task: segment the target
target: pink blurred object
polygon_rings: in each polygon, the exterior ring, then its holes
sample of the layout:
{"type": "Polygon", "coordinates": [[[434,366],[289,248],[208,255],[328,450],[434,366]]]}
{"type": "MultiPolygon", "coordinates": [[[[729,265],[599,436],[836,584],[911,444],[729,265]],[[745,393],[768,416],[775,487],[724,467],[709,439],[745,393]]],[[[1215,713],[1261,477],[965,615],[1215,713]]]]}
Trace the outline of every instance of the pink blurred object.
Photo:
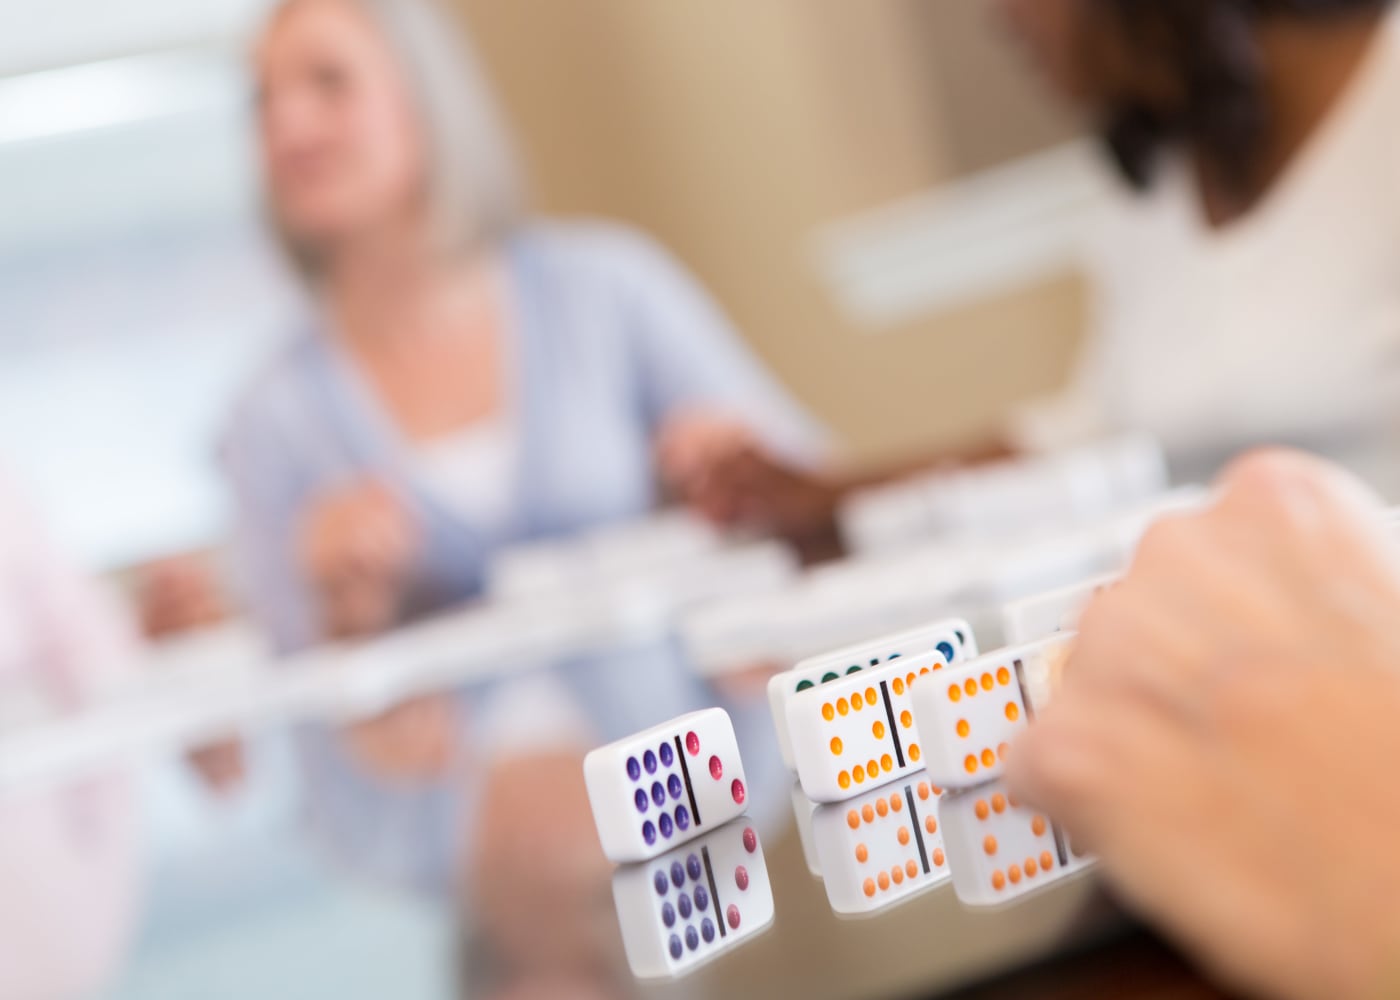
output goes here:
{"type": "MultiPolygon", "coordinates": [[[[113,770],[55,791],[0,798],[0,998],[59,1000],[92,994],[117,970],[132,931],[140,870],[140,832],[134,781],[115,765],[113,770]]],[[[119,682],[133,663],[137,639],[115,601],[66,563],[48,546],[33,516],[6,482],[0,479],[0,725],[24,725],[26,713],[66,712],[119,682]]]]}

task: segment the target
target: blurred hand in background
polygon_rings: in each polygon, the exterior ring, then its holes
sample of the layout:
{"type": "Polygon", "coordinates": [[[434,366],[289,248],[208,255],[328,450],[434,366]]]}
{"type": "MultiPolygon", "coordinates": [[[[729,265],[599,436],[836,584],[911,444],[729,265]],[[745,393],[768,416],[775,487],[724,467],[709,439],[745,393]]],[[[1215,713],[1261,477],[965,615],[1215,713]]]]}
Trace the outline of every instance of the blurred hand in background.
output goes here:
{"type": "Polygon", "coordinates": [[[419,698],[394,707],[373,719],[350,726],[344,733],[344,742],[352,757],[371,774],[390,783],[401,784],[431,783],[447,775],[460,760],[462,741],[457,706],[452,697],[444,695],[419,698]]]}
{"type": "Polygon", "coordinates": [[[157,640],[221,623],[229,617],[229,609],[225,594],[205,556],[173,557],[153,564],[142,570],[136,585],[136,594],[143,631],[148,638],[157,640]]]}
{"type": "MultiPolygon", "coordinates": [[[[310,507],[302,521],[298,550],[304,574],[318,596],[327,635],[344,638],[365,637],[398,625],[404,594],[420,544],[417,526],[399,498],[379,481],[367,479],[325,495],[310,507]]],[[[394,783],[428,782],[442,777],[452,768],[460,742],[455,705],[449,696],[421,698],[393,708],[377,718],[350,727],[344,735],[348,751],[370,773],[394,783]]]]}
{"type": "Polygon", "coordinates": [[[1200,513],[1163,522],[1149,531],[1125,580],[1107,591],[1088,609],[1057,700],[1015,748],[1010,777],[1018,792],[1056,816],[1094,854],[1128,903],[1172,934],[1221,974],[1251,991],[1281,997],[1382,996],[1400,984],[1400,864],[1393,847],[1400,813],[1392,766],[1400,749],[1400,552],[1373,499],[1358,483],[1316,460],[1290,452],[1246,458],[1225,476],[1219,502],[1200,513]]]}
{"type": "Polygon", "coordinates": [[[405,586],[420,542],[412,518],[399,499],[379,481],[367,479],[323,496],[304,514],[296,546],[302,570],[316,594],[328,635],[340,638],[363,636],[384,630],[397,623],[405,586]]]}
{"type": "MultiPolygon", "coordinates": [[[[143,632],[152,641],[168,640],[183,634],[214,627],[227,620],[231,610],[225,593],[207,556],[189,555],[163,560],[145,568],[136,583],[136,599],[143,632]]],[[[229,740],[192,750],[188,755],[188,761],[210,789],[221,794],[230,794],[242,785],[247,775],[246,759],[241,741],[229,740]]]]}
{"type": "Polygon", "coordinates": [[[662,428],[657,441],[657,463],[665,486],[680,499],[717,524],[728,527],[750,527],[792,538],[806,538],[832,528],[838,491],[816,473],[793,466],[772,453],[744,422],[703,410],[677,414],[662,428]]]}

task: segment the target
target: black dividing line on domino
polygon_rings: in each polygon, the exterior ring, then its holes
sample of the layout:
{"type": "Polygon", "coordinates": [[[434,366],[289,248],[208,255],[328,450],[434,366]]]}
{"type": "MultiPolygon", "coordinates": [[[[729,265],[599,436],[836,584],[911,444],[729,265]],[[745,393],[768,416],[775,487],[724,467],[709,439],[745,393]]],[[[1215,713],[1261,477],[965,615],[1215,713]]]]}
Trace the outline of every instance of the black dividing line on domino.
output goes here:
{"type": "Polygon", "coordinates": [[[701,826],[701,820],[695,794],[681,738],[678,734],[674,739],[677,752],[677,757],[680,762],[683,779],[691,807],[693,820],[697,829],[701,826]]]}
{"type": "Polygon", "coordinates": [[[922,834],[920,818],[916,808],[912,785],[905,785],[904,792],[909,807],[913,830],[924,874],[930,874],[930,867],[922,834]]]}
{"type": "Polygon", "coordinates": [[[1035,715],[1033,706],[1027,690],[1024,674],[1024,668],[1023,661],[1018,658],[1013,662],[1014,672],[1018,688],[1027,717],[1027,722],[1034,721],[1035,715]]]}
{"type": "Polygon", "coordinates": [[[898,764],[901,769],[906,766],[898,733],[898,728],[888,689],[887,682],[881,680],[880,687],[887,715],[889,730],[892,740],[898,764]]]}
{"type": "Polygon", "coordinates": [[[717,889],[717,885],[709,852],[707,846],[702,846],[701,853],[709,885],[715,920],[718,925],[721,939],[727,934],[721,901],[717,889]]]}
{"type": "Polygon", "coordinates": [[[1066,839],[1062,830],[1058,824],[1052,824],[1051,827],[1056,847],[1057,854],[1061,867],[1068,867],[1068,853],[1066,839]]]}

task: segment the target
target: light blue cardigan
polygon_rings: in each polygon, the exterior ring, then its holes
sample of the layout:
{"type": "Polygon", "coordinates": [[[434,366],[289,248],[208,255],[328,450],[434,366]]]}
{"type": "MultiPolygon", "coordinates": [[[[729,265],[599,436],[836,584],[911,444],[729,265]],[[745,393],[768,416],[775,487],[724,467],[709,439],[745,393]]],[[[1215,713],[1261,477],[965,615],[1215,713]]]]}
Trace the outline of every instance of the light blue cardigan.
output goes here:
{"type": "MultiPolygon", "coordinates": [[[[691,405],[721,408],[744,418],[772,448],[798,462],[815,462],[825,446],[820,432],[751,355],[704,291],[658,247],[631,231],[603,225],[550,225],[525,228],[509,240],[504,251],[514,299],[515,410],[520,442],[516,517],[507,541],[536,539],[642,515],[658,502],[652,445],[655,432],[668,415],[691,405]]],[[[248,606],[284,653],[320,641],[313,599],[295,565],[294,538],[300,516],[316,495],[367,473],[378,475],[415,513],[427,540],[410,586],[412,614],[432,612],[478,596],[491,548],[501,540],[486,538],[420,487],[411,468],[409,448],[344,357],[322,331],[309,330],[281,350],[236,407],[222,454],[236,499],[238,553],[248,606]]],[[[327,732],[304,739],[311,824],[357,869],[435,890],[446,885],[463,842],[468,795],[461,790],[389,788],[358,771],[327,732]]],[[[670,647],[560,665],[557,669],[606,740],[720,699],[689,676],[670,647]]],[[[736,717],[756,758],[772,756],[770,726],[761,706],[739,706],[736,717]]]]}

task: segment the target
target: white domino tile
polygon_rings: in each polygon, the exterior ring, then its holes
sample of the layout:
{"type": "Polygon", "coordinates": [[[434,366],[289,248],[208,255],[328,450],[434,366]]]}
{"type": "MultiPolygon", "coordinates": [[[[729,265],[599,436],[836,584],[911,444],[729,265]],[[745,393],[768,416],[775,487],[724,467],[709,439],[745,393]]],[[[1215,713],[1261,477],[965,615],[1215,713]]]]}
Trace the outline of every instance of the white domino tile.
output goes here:
{"type": "Polygon", "coordinates": [[[643,979],[679,977],[751,939],[771,925],[774,914],[773,894],[762,848],[755,829],[741,818],[645,863],[626,866],[614,873],[613,891],[629,965],[636,976],[643,979]]]}
{"type": "Polygon", "coordinates": [[[1045,816],[1015,803],[1000,780],[962,791],[945,793],[940,802],[939,814],[954,887],[960,901],[969,906],[997,906],[1025,896],[1093,865],[1093,859],[1076,853],[1061,829],[1045,816]]]}
{"type": "Polygon", "coordinates": [[[933,683],[916,685],[912,691],[911,700],[926,767],[933,781],[946,788],[967,788],[1001,776],[1005,755],[1018,732],[1047,704],[1073,635],[1064,634],[1045,640],[992,652],[968,663],[942,671],[933,683]]]}
{"type": "Polygon", "coordinates": [[[921,683],[936,683],[945,666],[941,652],[901,658],[798,693],[787,702],[787,716],[798,774],[805,795],[819,803],[844,801],[877,786],[923,769],[921,748],[909,693],[921,683]]]}
{"type": "Polygon", "coordinates": [[[731,721],[726,711],[716,708],[692,713],[590,752],[584,760],[585,779],[594,817],[605,854],[618,863],[646,860],[719,826],[743,813],[747,796],[747,782],[731,721]]]}
{"type": "Polygon", "coordinates": [[[812,817],[814,840],[829,901],[834,911],[848,916],[875,913],[948,881],[950,877],[938,812],[939,790],[920,772],[842,803],[820,806],[812,817]]]}
{"type": "Polygon", "coordinates": [[[1003,628],[1007,645],[1016,645],[1042,639],[1058,633],[1075,629],[1082,611],[1096,595],[1121,577],[1117,574],[1109,574],[1009,603],[1003,610],[1003,628]]]}
{"type": "Polygon", "coordinates": [[[796,766],[787,719],[787,704],[796,694],[884,664],[894,659],[932,652],[940,653],[945,664],[969,659],[977,655],[976,640],[968,623],[960,619],[950,619],[864,642],[802,661],[793,669],[774,676],[768,684],[768,695],[781,753],[787,766],[795,772],[796,766]]]}

